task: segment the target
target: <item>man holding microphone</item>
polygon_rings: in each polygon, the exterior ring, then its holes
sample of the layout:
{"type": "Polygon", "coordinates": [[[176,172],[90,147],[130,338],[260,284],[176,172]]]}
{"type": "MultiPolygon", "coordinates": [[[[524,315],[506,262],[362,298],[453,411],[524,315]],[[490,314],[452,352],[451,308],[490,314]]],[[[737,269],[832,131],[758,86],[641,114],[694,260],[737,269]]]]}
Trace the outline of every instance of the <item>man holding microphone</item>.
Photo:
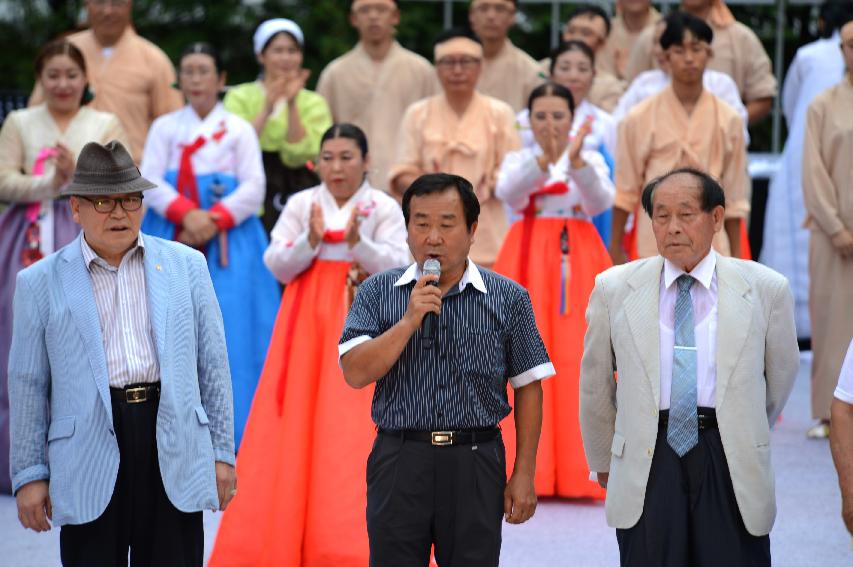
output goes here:
{"type": "Polygon", "coordinates": [[[500,551],[502,513],[509,523],[522,523],[532,516],[537,505],[533,482],[542,414],[541,380],[555,373],[537,329],[528,293],[514,282],[475,265],[467,257],[476,232],[479,203],[470,183],[462,177],[439,173],[420,176],[406,191],[402,203],[414,265],[376,274],[361,284],[343,331],[338,353],[346,382],[357,389],[376,382],[371,415],[379,431],[367,464],[367,520],[372,566],[426,564],[433,544],[439,566],[498,566],[500,551]],[[518,449],[512,475],[507,483],[504,446],[497,425],[511,410],[507,398],[507,380],[515,389],[515,419],[518,449]],[[440,262],[440,275],[422,273],[427,260],[440,262]]]}

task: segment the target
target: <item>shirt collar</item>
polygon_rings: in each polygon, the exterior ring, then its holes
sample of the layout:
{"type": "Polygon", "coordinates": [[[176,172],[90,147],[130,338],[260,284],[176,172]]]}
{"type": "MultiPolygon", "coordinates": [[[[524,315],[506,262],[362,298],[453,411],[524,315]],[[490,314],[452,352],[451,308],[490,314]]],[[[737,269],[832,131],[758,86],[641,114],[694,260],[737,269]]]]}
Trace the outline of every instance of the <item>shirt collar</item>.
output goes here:
{"type": "MultiPolygon", "coordinates": [[[[108,266],[108,263],[99,256],[88,244],[84,235],[80,235],[81,247],[85,265],[90,271],[92,262],[99,261],[103,266],[108,266]]],[[[138,250],[144,254],[144,241],[140,232],[137,238],[137,245],[128,251],[129,254],[133,254],[138,250]]]]}
{"type": "MultiPolygon", "coordinates": [[[[693,277],[707,289],[710,290],[711,285],[716,265],[716,252],[712,249],[694,268],[689,274],[693,277]]],[[[667,259],[664,259],[664,286],[668,289],[675,281],[679,277],[687,272],[674,264],[667,259]]]]}
{"type": "MultiPolygon", "coordinates": [[[[476,289],[482,293],[487,295],[488,291],[481,274],[474,262],[469,259],[467,261],[467,267],[458,285],[459,292],[463,291],[469,283],[476,289]]],[[[422,274],[420,266],[415,262],[407,268],[397,281],[394,283],[394,287],[400,287],[419,280],[422,274]]]]}

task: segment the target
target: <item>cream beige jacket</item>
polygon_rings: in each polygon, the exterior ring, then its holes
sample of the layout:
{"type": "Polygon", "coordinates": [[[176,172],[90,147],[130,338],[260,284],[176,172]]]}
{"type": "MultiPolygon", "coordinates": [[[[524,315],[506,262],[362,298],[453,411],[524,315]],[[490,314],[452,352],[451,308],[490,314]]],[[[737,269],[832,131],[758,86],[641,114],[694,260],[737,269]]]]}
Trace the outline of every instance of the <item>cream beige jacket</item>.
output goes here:
{"type": "MultiPolygon", "coordinates": [[[[606,515],[609,526],[624,529],[634,526],[642,514],[648,477],[656,442],[660,397],[659,292],[663,261],[660,255],[609,269],[597,277],[586,315],[588,324],[580,380],[580,420],[586,457],[591,471],[610,473],[606,501],[606,515]]],[[[718,256],[716,266],[718,287],[718,328],[716,362],[716,409],[719,429],[739,510],[749,533],[758,536],[770,533],[776,514],[774,479],[770,453],[770,430],[790,394],[800,364],[793,315],[793,300],[786,278],[757,263],[718,256]]]]}

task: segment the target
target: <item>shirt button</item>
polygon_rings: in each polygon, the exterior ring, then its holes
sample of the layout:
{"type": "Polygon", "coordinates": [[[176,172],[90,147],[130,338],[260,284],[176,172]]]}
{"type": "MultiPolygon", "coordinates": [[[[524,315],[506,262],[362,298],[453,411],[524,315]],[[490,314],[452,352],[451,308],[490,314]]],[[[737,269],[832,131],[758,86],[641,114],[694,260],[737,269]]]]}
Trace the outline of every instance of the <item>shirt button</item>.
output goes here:
{"type": "Polygon", "coordinates": [[[444,413],[440,411],[437,414],[438,417],[443,417],[444,415],[444,413]]]}
{"type": "Polygon", "coordinates": [[[654,456],[653,455],[653,449],[649,448],[647,450],[647,455],[650,457],[654,456]]]}
{"type": "Polygon", "coordinates": [[[442,389],[445,388],[445,384],[443,383],[441,383],[437,386],[442,389]]]}

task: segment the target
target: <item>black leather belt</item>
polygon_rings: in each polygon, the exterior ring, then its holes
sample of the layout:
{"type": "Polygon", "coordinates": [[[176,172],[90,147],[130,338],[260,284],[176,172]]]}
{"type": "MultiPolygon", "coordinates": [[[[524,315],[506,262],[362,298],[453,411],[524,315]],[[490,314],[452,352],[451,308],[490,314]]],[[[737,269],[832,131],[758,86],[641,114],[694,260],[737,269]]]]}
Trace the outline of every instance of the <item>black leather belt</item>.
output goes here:
{"type": "Polygon", "coordinates": [[[435,446],[470,445],[479,442],[488,442],[498,437],[500,433],[500,429],[496,427],[486,429],[478,430],[443,431],[400,430],[392,430],[380,428],[377,430],[381,434],[401,438],[407,440],[421,442],[428,442],[435,446]]]}
{"type": "MultiPolygon", "coordinates": [[[[714,408],[698,407],[698,429],[701,430],[718,428],[716,413],[714,408]]],[[[659,413],[659,427],[666,429],[668,424],[669,410],[661,410],[659,413]]]]}
{"type": "Polygon", "coordinates": [[[159,398],[160,387],[159,383],[129,385],[123,388],[110,388],[111,398],[116,401],[132,404],[152,401],[159,398]]]}

